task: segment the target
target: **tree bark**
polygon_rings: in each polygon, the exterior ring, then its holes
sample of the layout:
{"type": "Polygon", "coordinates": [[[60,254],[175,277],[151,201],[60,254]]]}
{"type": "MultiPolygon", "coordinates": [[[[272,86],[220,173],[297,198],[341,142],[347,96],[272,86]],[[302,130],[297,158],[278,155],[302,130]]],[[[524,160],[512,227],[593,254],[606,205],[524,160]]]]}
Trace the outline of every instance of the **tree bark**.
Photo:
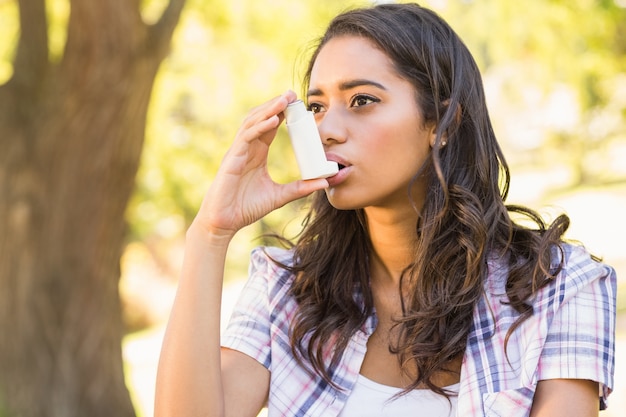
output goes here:
{"type": "Polygon", "coordinates": [[[118,291],[119,261],[125,238],[124,212],[133,187],[142,147],[150,94],[159,65],[167,53],[170,40],[185,0],[171,0],[159,22],[149,27],[143,23],[139,11],[139,0],[112,0],[102,1],[72,0],[66,47],[61,61],[55,65],[50,63],[48,55],[44,0],[19,0],[21,33],[14,62],[14,77],[0,88],[0,330],[0,416],[91,416],[133,416],[134,412],[124,381],[121,347],[123,329],[118,291]]]}

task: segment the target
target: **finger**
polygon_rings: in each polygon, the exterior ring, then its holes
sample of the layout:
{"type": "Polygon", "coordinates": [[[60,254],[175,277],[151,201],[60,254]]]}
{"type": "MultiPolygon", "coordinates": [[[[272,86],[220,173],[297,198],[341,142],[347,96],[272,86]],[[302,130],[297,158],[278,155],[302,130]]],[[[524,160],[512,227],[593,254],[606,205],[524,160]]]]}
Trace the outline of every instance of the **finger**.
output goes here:
{"type": "Polygon", "coordinates": [[[297,96],[295,92],[291,90],[287,90],[282,96],[285,97],[285,98],[289,104],[297,100],[297,96]]]}
{"type": "Polygon", "coordinates": [[[262,121],[277,115],[280,117],[288,104],[296,99],[296,95],[293,91],[289,90],[288,91],[250,110],[243,123],[241,124],[245,127],[250,127],[262,121]]]}
{"type": "Polygon", "coordinates": [[[270,135],[266,139],[265,135],[269,133],[275,132],[279,125],[281,119],[276,115],[274,115],[269,118],[258,122],[248,128],[241,131],[241,136],[244,141],[249,143],[258,139],[265,139],[264,142],[269,142],[273,139],[274,135],[270,135]]]}
{"type": "Polygon", "coordinates": [[[249,142],[258,138],[268,145],[273,141],[278,127],[284,119],[284,111],[289,104],[297,99],[296,93],[288,89],[288,91],[265,104],[259,107],[258,110],[251,114],[247,120],[247,124],[251,123],[248,128],[249,130],[245,135],[245,141],[249,142]]]}
{"type": "Polygon", "coordinates": [[[268,145],[272,142],[279,126],[284,119],[283,112],[288,105],[288,101],[294,98],[296,94],[290,91],[258,107],[250,112],[242,124],[239,130],[235,141],[242,141],[246,143],[250,143],[258,139],[268,145]]]}
{"type": "Polygon", "coordinates": [[[328,181],[325,179],[315,179],[311,180],[299,180],[283,185],[280,204],[282,206],[290,202],[307,196],[316,191],[324,189],[329,187],[328,181]]]}

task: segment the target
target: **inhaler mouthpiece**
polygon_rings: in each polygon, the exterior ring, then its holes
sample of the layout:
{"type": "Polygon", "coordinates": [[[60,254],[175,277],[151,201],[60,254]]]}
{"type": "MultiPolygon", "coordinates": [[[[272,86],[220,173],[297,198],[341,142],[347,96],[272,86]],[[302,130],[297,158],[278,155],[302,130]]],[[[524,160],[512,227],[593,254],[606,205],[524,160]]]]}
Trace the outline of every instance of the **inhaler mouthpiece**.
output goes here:
{"type": "Polygon", "coordinates": [[[326,159],[320,135],[316,125],[313,113],[307,110],[302,100],[298,100],[289,104],[284,112],[288,131],[296,159],[301,175],[302,179],[308,179],[325,178],[330,177],[338,173],[339,169],[337,163],[326,159]]]}

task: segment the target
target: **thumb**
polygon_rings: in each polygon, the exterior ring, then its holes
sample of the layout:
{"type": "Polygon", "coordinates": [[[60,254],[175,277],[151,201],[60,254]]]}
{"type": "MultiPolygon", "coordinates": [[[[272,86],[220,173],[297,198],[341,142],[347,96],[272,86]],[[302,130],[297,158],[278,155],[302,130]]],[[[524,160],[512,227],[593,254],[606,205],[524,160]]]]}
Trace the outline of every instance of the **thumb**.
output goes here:
{"type": "Polygon", "coordinates": [[[314,179],[310,180],[299,180],[283,185],[282,201],[283,205],[287,203],[309,195],[316,191],[324,189],[329,187],[328,181],[325,179],[314,179]]]}

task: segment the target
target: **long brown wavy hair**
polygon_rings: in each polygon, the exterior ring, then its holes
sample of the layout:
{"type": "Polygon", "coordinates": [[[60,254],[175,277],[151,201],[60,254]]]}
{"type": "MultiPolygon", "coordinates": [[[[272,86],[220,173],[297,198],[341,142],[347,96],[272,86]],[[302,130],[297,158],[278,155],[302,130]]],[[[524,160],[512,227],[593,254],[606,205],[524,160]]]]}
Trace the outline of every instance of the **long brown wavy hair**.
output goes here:
{"type": "MultiPolygon", "coordinates": [[[[414,4],[383,4],[345,12],[332,21],[313,54],[305,78],[308,87],[312,67],[320,50],[329,40],[339,36],[359,36],[370,40],[391,58],[399,75],[413,84],[417,101],[427,123],[436,124],[436,140],[426,164],[415,176],[426,176],[428,184],[427,194],[415,232],[418,240],[412,262],[403,273],[400,288],[403,316],[396,321],[400,338],[389,346],[402,364],[413,363],[418,375],[406,391],[424,386],[444,395],[445,391],[432,381],[438,372],[450,372],[450,363],[464,353],[476,303],[483,294],[483,285],[488,273],[487,257],[497,256],[507,263],[510,269],[506,286],[507,302],[520,313],[517,325],[532,314],[532,307],[526,302],[535,291],[548,283],[562,267],[551,268],[551,249],[558,248],[570,220],[563,214],[548,226],[537,213],[525,207],[504,205],[510,182],[509,169],[494,134],[487,109],[480,72],[470,52],[450,26],[434,12],[414,4]],[[531,220],[533,227],[522,226],[511,219],[511,212],[531,220]]],[[[323,191],[314,195],[302,232],[295,243],[293,265],[283,265],[296,275],[291,291],[300,308],[291,329],[292,350],[298,361],[332,385],[331,370],[338,362],[351,337],[373,312],[373,300],[369,283],[369,257],[371,246],[363,210],[338,210],[330,205],[323,191]]]]}

